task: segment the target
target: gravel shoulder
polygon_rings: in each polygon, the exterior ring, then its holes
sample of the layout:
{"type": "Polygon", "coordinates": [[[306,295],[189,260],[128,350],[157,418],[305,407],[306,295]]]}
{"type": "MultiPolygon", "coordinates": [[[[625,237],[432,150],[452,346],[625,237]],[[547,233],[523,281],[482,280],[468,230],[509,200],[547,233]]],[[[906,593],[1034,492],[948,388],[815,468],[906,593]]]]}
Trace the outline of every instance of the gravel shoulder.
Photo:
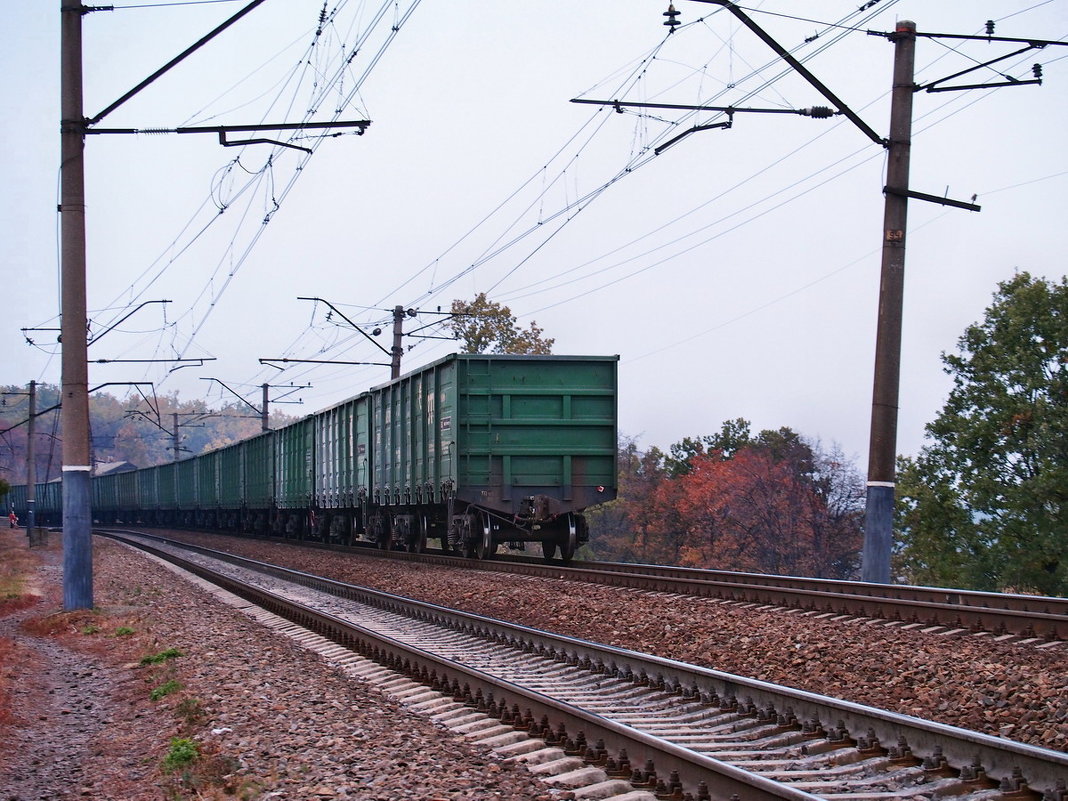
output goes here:
{"type": "Polygon", "coordinates": [[[28,605],[10,603],[0,609],[0,723],[0,797],[4,801],[47,799],[315,799],[420,800],[551,799],[560,797],[519,767],[500,762],[327,664],[322,660],[125,547],[98,538],[94,540],[94,611],[62,613],[59,544],[34,550],[37,593],[28,605]],[[169,771],[164,767],[175,739],[195,744],[199,758],[169,771]],[[171,652],[154,664],[142,664],[142,658],[171,652]]]}

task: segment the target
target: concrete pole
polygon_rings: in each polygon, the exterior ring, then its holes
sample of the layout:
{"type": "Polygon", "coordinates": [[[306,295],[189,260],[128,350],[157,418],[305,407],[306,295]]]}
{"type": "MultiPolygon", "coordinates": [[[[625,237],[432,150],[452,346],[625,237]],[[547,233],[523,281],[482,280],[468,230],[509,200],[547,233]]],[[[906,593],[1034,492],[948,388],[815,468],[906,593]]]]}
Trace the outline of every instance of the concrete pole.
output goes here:
{"type": "Polygon", "coordinates": [[[29,384],[29,407],[27,441],[26,491],[27,511],[27,538],[31,545],[35,543],[34,532],[36,524],[35,509],[36,494],[35,441],[36,406],[36,382],[31,380],[29,384]]]}
{"type": "Polygon", "coordinates": [[[898,21],[895,33],[895,53],[886,185],[885,198],[880,288],[866,504],[862,580],[889,584],[896,477],[895,470],[905,252],[909,181],[916,25],[910,21],[898,21]]]}
{"type": "Polygon", "coordinates": [[[179,459],[179,449],[180,443],[179,430],[178,413],[173,413],[172,417],[173,423],[173,427],[172,442],[174,454],[173,461],[177,462],[179,459]]]}
{"type": "Polygon", "coordinates": [[[88,400],[84,163],[84,120],[82,94],[82,4],[76,0],[61,0],[61,266],[62,418],[63,436],[62,459],[63,486],[64,606],[66,610],[92,608],[91,477],[88,400]]]}
{"type": "Polygon", "coordinates": [[[269,384],[265,382],[262,386],[261,428],[261,430],[265,432],[269,430],[269,426],[268,422],[269,414],[268,403],[269,405],[269,384]]]}

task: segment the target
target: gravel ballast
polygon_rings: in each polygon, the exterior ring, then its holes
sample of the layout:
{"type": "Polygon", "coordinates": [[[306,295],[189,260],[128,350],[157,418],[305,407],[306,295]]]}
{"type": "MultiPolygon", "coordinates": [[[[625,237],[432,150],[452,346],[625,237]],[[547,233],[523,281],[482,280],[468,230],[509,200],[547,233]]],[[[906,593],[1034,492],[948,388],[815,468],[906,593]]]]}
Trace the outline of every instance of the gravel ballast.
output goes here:
{"type": "Polygon", "coordinates": [[[571,636],[637,650],[1057,750],[1068,751],[1068,648],[1063,642],[1046,649],[966,633],[947,636],[878,621],[847,621],[693,598],[648,594],[625,589],[483,571],[460,570],[246,539],[174,532],[176,537],[341,580],[571,636]]]}
{"type": "Polygon", "coordinates": [[[3,801],[47,799],[114,799],[124,801],[175,798],[431,800],[552,799],[567,795],[550,789],[521,767],[503,762],[401,706],[365,683],[342,674],[318,657],[122,545],[94,539],[94,599],[98,612],[59,613],[60,559],[55,545],[43,554],[38,604],[0,618],[0,636],[9,647],[0,668],[16,689],[6,704],[11,720],[0,732],[0,784],[3,801]],[[171,772],[162,767],[176,737],[195,743],[201,758],[171,772]],[[171,651],[181,653],[146,666],[141,659],[171,651]],[[175,690],[152,700],[170,681],[175,690]]]}
{"type": "MultiPolygon", "coordinates": [[[[568,795],[549,788],[518,766],[505,763],[415,714],[138,553],[98,537],[94,541],[95,612],[60,613],[59,545],[40,551],[38,603],[0,615],[0,711],[6,715],[0,730],[0,801],[47,799],[273,798],[284,799],[559,799],[568,795]],[[191,768],[163,769],[175,737],[195,743],[201,755],[191,768]],[[164,654],[173,648],[182,655],[143,666],[143,656],[164,654]],[[152,700],[171,681],[175,689],[152,700]]],[[[967,635],[941,636],[873,623],[846,622],[701,600],[569,582],[387,561],[379,558],[182,532],[188,540],[351,582],[561,633],[658,654],[1064,751],[1068,742],[1068,647],[1044,649],[967,635]]]]}

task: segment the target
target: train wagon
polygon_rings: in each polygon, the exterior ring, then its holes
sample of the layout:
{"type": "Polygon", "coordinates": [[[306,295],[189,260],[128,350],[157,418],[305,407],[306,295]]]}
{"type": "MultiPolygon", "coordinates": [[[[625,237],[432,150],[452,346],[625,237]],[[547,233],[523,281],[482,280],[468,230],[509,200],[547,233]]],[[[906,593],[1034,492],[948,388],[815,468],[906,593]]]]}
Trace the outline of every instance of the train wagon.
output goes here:
{"type": "MultiPolygon", "coordinates": [[[[489,558],[502,543],[539,543],[546,558],[570,559],[587,535],[583,509],[616,497],[617,453],[617,356],[586,356],[453,354],[283,427],[215,451],[123,475],[94,478],[94,516],[164,525],[185,525],[338,542],[369,541],[382,548],[424,549],[428,540],[438,540],[444,549],[478,558],[489,558]]],[[[61,508],[58,484],[38,486],[38,506],[61,508]]],[[[17,506],[26,488],[12,494],[17,506]]]]}
{"type": "Polygon", "coordinates": [[[387,545],[420,548],[428,537],[438,537],[447,548],[480,558],[490,557],[501,543],[540,543],[547,558],[559,551],[566,561],[587,535],[582,509],[615,498],[617,466],[617,357],[532,356],[455,354],[370,391],[372,428],[371,514],[365,525],[370,538],[387,545]]]}
{"type": "Polygon", "coordinates": [[[132,470],[123,472],[115,472],[96,477],[92,482],[93,499],[92,503],[93,519],[103,522],[121,522],[135,519],[140,507],[138,486],[139,480],[138,471],[132,470]]]}
{"type": "Polygon", "coordinates": [[[243,467],[242,508],[239,524],[242,531],[266,531],[270,521],[270,516],[275,508],[275,432],[266,432],[239,443],[236,447],[240,450],[243,467]]]}
{"type": "MultiPolygon", "coordinates": [[[[57,525],[61,522],[62,514],[62,493],[60,481],[56,480],[46,483],[35,483],[35,521],[37,525],[44,526],[57,525]]],[[[5,515],[11,510],[15,511],[20,520],[20,525],[26,525],[28,520],[27,485],[17,485],[11,487],[8,495],[5,500],[6,507],[4,511],[5,515]]]]}
{"type": "Polygon", "coordinates": [[[348,541],[363,532],[371,465],[369,401],[368,392],[323,411],[315,416],[314,427],[315,469],[313,506],[325,538],[336,541],[348,541]]]}
{"type": "Polygon", "coordinates": [[[138,470],[136,474],[137,478],[138,501],[141,512],[140,520],[153,519],[160,507],[159,480],[161,465],[138,470]]]}
{"type": "Polygon", "coordinates": [[[158,465],[158,521],[162,524],[176,524],[179,506],[178,499],[178,462],[170,462],[158,465]]]}

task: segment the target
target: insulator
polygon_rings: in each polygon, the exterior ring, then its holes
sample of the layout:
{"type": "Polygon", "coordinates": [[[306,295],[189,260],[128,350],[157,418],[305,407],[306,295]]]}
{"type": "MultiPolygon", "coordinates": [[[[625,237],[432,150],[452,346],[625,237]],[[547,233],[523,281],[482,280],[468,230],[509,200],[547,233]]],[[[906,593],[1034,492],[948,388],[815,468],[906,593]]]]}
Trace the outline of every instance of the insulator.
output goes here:
{"type": "Polygon", "coordinates": [[[1042,75],[1042,65],[1039,63],[1034,63],[1032,67],[1033,74],[1036,79],[1041,79],[1042,75]]]}
{"type": "Polygon", "coordinates": [[[674,8],[673,4],[669,4],[669,9],[662,15],[669,18],[663,22],[663,25],[669,27],[669,32],[673,32],[676,27],[681,24],[676,18],[681,14],[674,8]]]}
{"type": "Polygon", "coordinates": [[[802,109],[800,113],[813,118],[829,118],[834,116],[835,112],[832,108],[824,106],[815,106],[807,109],[802,109]]]}
{"type": "Polygon", "coordinates": [[[987,20],[985,24],[986,28],[986,35],[991,37],[994,33],[995,29],[995,20],[987,20]]]}
{"type": "Polygon", "coordinates": [[[142,128],[139,132],[146,135],[158,135],[172,133],[172,130],[163,128],[142,128]]]}

